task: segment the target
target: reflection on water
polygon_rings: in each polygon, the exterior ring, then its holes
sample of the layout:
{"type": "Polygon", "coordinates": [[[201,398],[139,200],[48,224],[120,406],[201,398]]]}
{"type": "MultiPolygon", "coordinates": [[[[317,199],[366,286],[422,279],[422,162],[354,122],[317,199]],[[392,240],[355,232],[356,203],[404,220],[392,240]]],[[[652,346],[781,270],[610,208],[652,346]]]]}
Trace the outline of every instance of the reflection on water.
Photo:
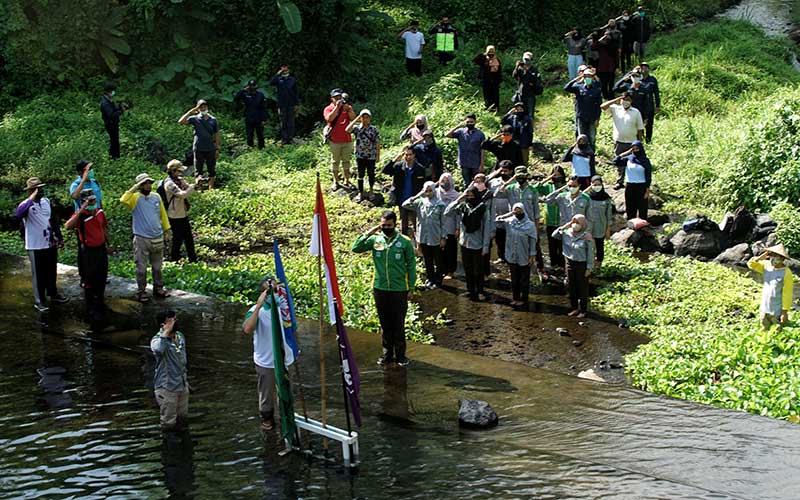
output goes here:
{"type": "MultiPolygon", "coordinates": [[[[800,426],[653,396],[629,389],[596,384],[519,365],[421,345],[410,345],[411,368],[383,370],[372,364],[380,349],[377,336],[352,332],[352,342],[362,368],[362,464],[356,472],[296,454],[280,458],[277,434],[262,436],[259,430],[251,340],[239,333],[244,308],[230,304],[176,305],[187,337],[190,379],[195,390],[190,405],[190,430],[185,433],[162,435],[151,388],[152,368],[145,353],[157,307],[110,301],[115,310],[131,312],[114,315],[108,333],[84,335],[77,301],[44,317],[44,328],[29,305],[28,276],[0,258],[0,498],[100,498],[451,499],[785,499],[798,497],[800,458],[800,426]],[[500,414],[500,426],[487,432],[462,431],[456,426],[457,398],[486,399],[500,414]]],[[[300,340],[307,366],[301,366],[311,417],[318,417],[320,386],[314,365],[318,357],[313,325],[302,322],[300,340]]],[[[343,426],[344,416],[340,398],[329,397],[329,421],[343,426]]],[[[328,395],[341,394],[334,367],[330,367],[328,395]]],[[[336,360],[333,340],[326,354],[336,360]]]]}

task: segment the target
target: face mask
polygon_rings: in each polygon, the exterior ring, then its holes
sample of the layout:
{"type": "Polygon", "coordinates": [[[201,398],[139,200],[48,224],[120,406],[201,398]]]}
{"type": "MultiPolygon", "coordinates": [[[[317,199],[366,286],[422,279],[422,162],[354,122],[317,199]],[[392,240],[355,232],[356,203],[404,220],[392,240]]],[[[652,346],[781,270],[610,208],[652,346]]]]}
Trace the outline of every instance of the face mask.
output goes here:
{"type": "Polygon", "coordinates": [[[577,186],[571,186],[569,187],[569,191],[572,195],[573,194],[579,193],[578,192],[580,188],[577,186]]]}
{"type": "Polygon", "coordinates": [[[501,174],[501,178],[506,181],[510,179],[511,177],[511,175],[509,174],[501,174]]]}
{"type": "Polygon", "coordinates": [[[395,229],[393,228],[384,228],[382,227],[381,229],[383,233],[386,237],[391,237],[394,235],[395,231],[395,229]]]}
{"type": "Polygon", "coordinates": [[[632,77],[632,83],[635,85],[637,85],[641,83],[641,78],[634,77],[633,79],[632,77]]]}
{"type": "Polygon", "coordinates": [[[92,205],[88,205],[86,208],[86,210],[92,211],[97,209],[97,205],[96,203],[92,205]]]}
{"type": "Polygon", "coordinates": [[[603,190],[603,186],[601,185],[593,185],[592,188],[593,191],[598,193],[602,191],[603,190]]]}
{"type": "Polygon", "coordinates": [[[426,138],[424,141],[425,144],[428,145],[432,145],[434,141],[432,138],[426,138]]]}
{"type": "Polygon", "coordinates": [[[519,220],[522,220],[525,216],[525,214],[524,213],[518,214],[515,213],[515,217],[519,220]]]}
{"type": "Polygon", "coordinates": [[[209,113],[209,111],[207,110],[203,110],[205,111],[200,111],[200,114],[203,116],[207,116],[209,113]]]}
{"type": "Polygon", "coordinates": [[[576,34],[573,34],[572,38],[576,40],[580,39],[581,37],[579,33],[574,33],[576,34]]]}
{"type": "Polygon", "coordinates": [[[432,191],[425,191],[425,193],[423,195],[424,197],[429,198],[433,198],[434,196],[434,192],[432,191]]]}
{"type": "Polygon", "coordinates": [[[628,21],[630,18],[630,16],[624,15],[626,16],[622,16],[623,21],[628,21]]]}
{"type": "Polygon", "coordinates": [[[475,128],[475,124],[473,123],[468,123],[464,126],[466,126],[467,130],[474,130],[475,128]]]}
{"type": "Polygon", "coordinates": [[[518,183],[521,185],[523,185],[527,183],[528,179],[525,177],[521,177],[523,178],[518,178],[518,183]]]}
{"type": "Polygon", "coordinates": [[[524,111],[516,111],[515,114],[516,116],[521,117],[525,114],[524,111]]]}
{"type": "Polygon", "coordinates": [[[512,136],[502,136],[501,139],[503,143],[508,143],[512,140],[512,136]]]}
{"type": "Polygon", "coordinates": [[[571,224],[572,233],[576,233],[580,231],[581,227],[579,224],[575,223],[571,224]]]}
{"type": "Polygon", "coordinates": [[[112,90],[110,93],[110,96],[113,97],[115,96],[115,91],[112,90]]]}
{"type": "Polygon", "coordinates": [[[35,198],[36,200],[40,200],[44,197],[45,193],[43,189],[39,187],[38,192],[35,198]]]}
{"type": "Polygon", "coordinates": [[[152,189],[150,189],[140,188],[140,191],[143,195],[147,196],[151,193],[152,189]]]}
{"type": "Polygon", "coordinates": [[[95,177],[93,169],[89,171],[88,178],[90,180],[95,180],[95,177]]]}
{"type": "Polygon", "coordinates": [[[632,103],[628,101],[624,101],[623,100],[622,105],[624,109],[628,109],[631,107],[632,103]]]}
{"type": "Polygon", "coordinates": [[[528,65],[532,64],[531,63],[531,60],[529,59],[523,59],[523,64],[528,65]]]}
{"type": "Polygon", "coordinates": [[[440,186],[445,190],[450,190],[452,186],[452,182],[450,181],[440,181],[440,186]]]}
{"type": "Polygon", "coordinates": [[[771,256],[770,261],[774,268],[774,266],[777,266],[783,264],[784,260],[783,258],[779,257],[772,257],[771,256]]]}
{"type": "Polygon", "coordinates": [[[641,17],[645,17],[645,12],[640,12],[637,14],[641,17]]]}
{"type": "Polygon", "coordinates": [[[495,56],[495,54],[491,53],[486,55],[488,56],[487,57],[490,59],[494,58],[495,56]]]}
{"type": "Polygon", "coordinates": [[[584,83],[587,87],[588,86],[592,85],[593,81],[593,79],[591,78],[584,78],[584,83]]]}
{"type": "Polygon", "coordinates": [[[418,130],[424,130],[425,128],[425,124],[417,124],[416,126],[418,130]]]}

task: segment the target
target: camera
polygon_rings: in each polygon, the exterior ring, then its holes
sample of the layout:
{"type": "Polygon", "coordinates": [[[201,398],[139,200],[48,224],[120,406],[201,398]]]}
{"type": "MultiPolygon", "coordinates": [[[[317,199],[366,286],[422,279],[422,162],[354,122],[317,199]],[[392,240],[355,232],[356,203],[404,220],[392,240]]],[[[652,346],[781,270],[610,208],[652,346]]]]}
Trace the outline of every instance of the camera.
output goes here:
{"type": "Polygon", "coordinates": [[[349,94],[345,93],[344,92],[341,96],[342,105],[343,104],[350,104],[349,99],[350,101],[350,97],[349,94]]]}
{"type": "Polygon", "coordinates": [[[120,105],[123,109],[128,110],[133,109],[134,105],[133,101],[130,99],[125,99],[121,101],[120,105]]]}

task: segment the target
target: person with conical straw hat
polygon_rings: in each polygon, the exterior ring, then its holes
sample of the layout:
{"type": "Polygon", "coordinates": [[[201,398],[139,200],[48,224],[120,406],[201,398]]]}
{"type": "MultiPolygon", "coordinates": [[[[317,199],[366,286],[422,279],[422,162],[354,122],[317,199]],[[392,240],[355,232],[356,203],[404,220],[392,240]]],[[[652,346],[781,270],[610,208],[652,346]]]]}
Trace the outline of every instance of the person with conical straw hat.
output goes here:
{"type": "Polygon", "coordinates": [[[763,275],[763,289],[760,310],[761,323],[764,330],[768,330],[774,325],[783,326],[788,320],[788,312],[791,307],[793,296],[793,274],[785,264],[785,260],[789,259],[788,253],[782,243],[768,248],[760,256],[751,258],[748,263],[748,267],[758,273],[763,275]]]}

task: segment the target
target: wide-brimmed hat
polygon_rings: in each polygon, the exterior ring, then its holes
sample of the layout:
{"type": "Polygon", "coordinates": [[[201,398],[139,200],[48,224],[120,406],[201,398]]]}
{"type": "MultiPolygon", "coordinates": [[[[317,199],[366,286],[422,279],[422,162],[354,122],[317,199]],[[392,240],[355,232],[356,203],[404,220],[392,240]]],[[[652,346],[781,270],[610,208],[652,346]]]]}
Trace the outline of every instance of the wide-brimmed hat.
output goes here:
{"type": "Polygon", "coordinates": [[[154,182],[154,179],[146,173],[141,173],[136,176],[135,181],[136,185],[141,184],[145,182],[154,182]]]}
{"type": "Polygon", "coordinates": [[[26,182],[26,189],[28,190],[32,190],[38,187],[45,186],[46,184],[40,181],[41,180],[37,177],[30,177],[26,182]]]}
{"type": "Polygon", "coordinates": [[[174,159],[168,162],[166,167],[168,172],[177,171],[183,172],[187,170],[187,167],[183,166],[180,160],[174,159]]]}
{"type": "Polygon", "coordinates": [[[777,255],[786,259],[790,258],[783,244],[778,244],[768,248],[765,250],[769,253],[777,255]]]}

